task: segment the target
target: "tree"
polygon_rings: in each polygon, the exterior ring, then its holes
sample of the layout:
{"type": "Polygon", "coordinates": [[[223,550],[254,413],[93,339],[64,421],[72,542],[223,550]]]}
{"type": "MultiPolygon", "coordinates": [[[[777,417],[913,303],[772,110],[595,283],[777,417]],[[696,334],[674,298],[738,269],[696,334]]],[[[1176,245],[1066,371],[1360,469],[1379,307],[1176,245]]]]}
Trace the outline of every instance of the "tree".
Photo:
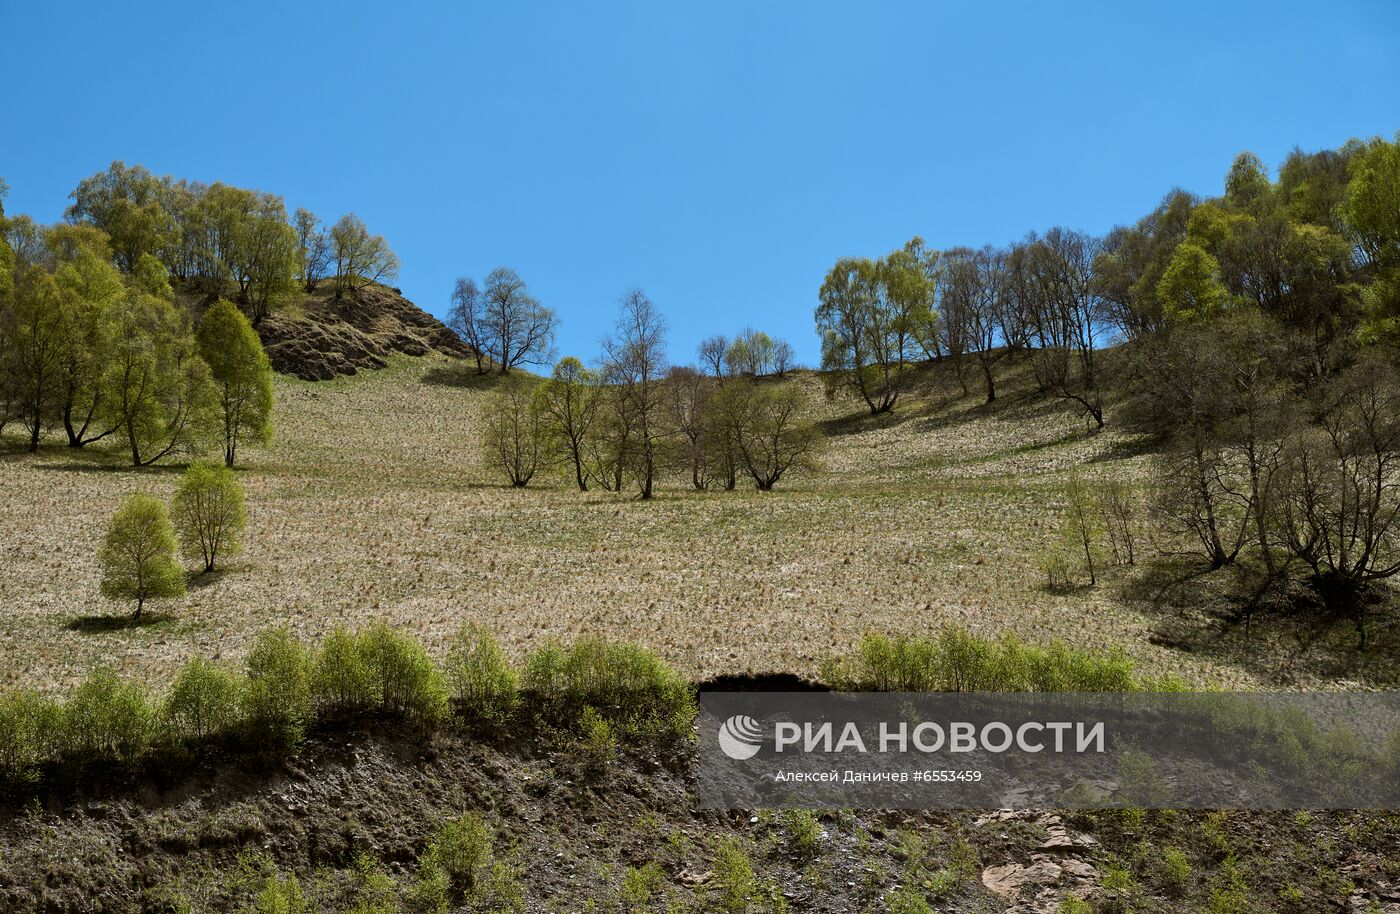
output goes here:
{"type": "Polygon", "coordinates": [[[698,347],[697,352],[701,365],[709,370],[716,379],[723,376],[725,368],[725,357],[729,347],[729,341],[725,335],[715,335],[702,340],[698,347]]]}
{"type": "Polygon", "coordinates": [[[1395,143],[1376,138],[1354,154],[1348,164],[1349,174],[1340,211],[1347,235],[1360,253],[1362,285],[1361,298],[1365,310],[1364,329],[1367,339],[1400,338],[1400,137],[1398,133],[1395,143]]]}
{"type": "Polygon", "coordinates": [[[1094,279],[1093,267],[1101,250],[1101,243],[1087,234],[1056,227],[1039,236],[1032,235],[1009,255],[1008,267],[1016,276],[1017,293],[1028,316],[1035,348],[1033,367],[1041,389],[1063,400],[1077,404],[1099,429],[1105,425],[1096,354],[1100,342],[1106,309],[1094,279]]]}
{"type": "Polygon", "coordinates": [[[481,309],[479,322],[481,337],[488,354],[503,375],[521,364],[540,364],[552,357],[554,336],[557,323],[553,310],[544,307],[529,292],[525,283],[513,269],[498,267],[487,275],[480,296],[481,309]]]}
{"type": "Polygon", "coordinates": [[[1320,390],[1316,406],[1321,418],[1315,427],[1289,434],[1278,503],[1281,529],[1291,550],[1312,569],[1314,585],[1329,608],[1354,619],[1362,649],[1367,643],[1366,609],[1375,597],[1366,590],[1400,572],[1400,377],[1384,357],[1371,352],[1320,390]]]}
{"type": "Polygon", "coordinates": [[[772,339],[764,332],[746,328],[731,344],[725,355],[725,360],[731,374],[745,374],[756,377],[769,373],[774,359],[775,345],[772,339]]]}
{"type": "Polygon", "coordinates": [[[792,369],[795,358],[795,352],[790,343],[782,339],[776,339],[773,343],[772,366],[773,373],[780,377],[784,377],[792,369]]]}
{"type": "MultiPolygon", "coordinates": [[[[105,237],[96,229],[85,226],[61,226],[50,230],[45,242],[58,262],[54,279],[73,322],[63,373],[62,421],[70,447],[79,448],[107,437],[117,429],[100,420],[105,391],[102,382],[108,355],[106,342],[114,309],[127,292],[120,273],[111,264],[105,237]]],[[[142,254],[138,261],[136,274],[145,277],[146,286],[161,287],[153,273],[161,265],[150,254],[142,254]]],[[[164,291],[169,293],[169,284],[164,282],[164,291]]]]}
{"type": "Polygon", "coordinates": [[[667,383],[670,388],[666,401],[670,423],[674,429],[679,443],[678,463],[689,470],[693,488],[704,491],[709,486],[714,465],[712,450],[714,424],[710,421],[709,408],[716,381],[691,366],[675,366],[668,372],[667,383]]]}
{"type": "Polygon", "coordinates": [[[755,386],[736,379],[730,382],[733,404],[728,410],[733,438],[741,466],[750,475],[759,491],[771,491],[786,473],[797,467],[809,468],[814,465],[813,457],[821,439],[817,430],[801,416],[801,392],[790,386],[755,386]]]}
{"type": "Polygon", "coordinates": [[[982,288],[982,279],[976,261],[976,252],[966,248],[955,248],[944,252],[940,266],[940,281],[937,296],[939,351],[952,360],[963,395],[967,396],[968,388],[965,373],[964,356],[974,348],[974,330],[982,288]]]}
{"type": "Polygon", "coordinates": [[[42,433],[62,406],[62,373],[69,354],[72,325],[52,275],[36,265],[27,267],[19,274],[13,293],[13,309],[10,321],[7,371],[18,411],[29,434],[29,450],[36,453],[42,433]]]}
{"type": "Polygon", "coordinates": [[[500,470],[514,487],[522,488],[527,485],[540,467],[544,456],[544,425],[539,404],[527,384],[514,384],[494,397],[487,406],[483,442],[484,459],[489,467],[500,470]]]}
{"type": "Polygon", "coordinates": [[[200,354],[207,365],[217,393],[223,436],[225,466],[234,467],[239,445],[245,441],[266,442],[271,435],[271,416],[274,399],[272,369],[257,332],[238,308],[229,301],[220,299],[206,311],[201,321],[197,335],[200,354]]]}
{"type": "Polygon", "coordinates": [[[635,420],[636,446],[633,452],[641,499],[652,498],[657,465],[657,449],[665,433],[660,419],[665,392],[662,382],[665,370],[665,320],[642,290],[633,288],[622,297],[615,334],[604,340],[604,381],[617,386],[623,409],[630,412],[635,420]]]}
{"type": "Polygon", "coordinates": [[[177,225],[162,203],[166,184],[140,165],[128,167],[122,162],[114,161],[107,170],[82,180],[70,196],[73,201],[67,212],[70,220],[86,222],[104,231],[111,240],[112,251],[118,266],[126,272],[132,271],[143,253],[159,255],[174,245],[178,237],[177,225]]]}
{"type": "Polygon", "coordinates": [[[134,466],[147,466],[177,451],[195,451],[215,422],[218,395],[206,363],[198,355],[196,341],[187,315],[170,302],[130,289],[115,309],[106,344],[109,354],[102,382],[106,391],[101,409],[107,421],[124,432],[134,466]]]}
{"type": "Polygon", "coordinates": [[[469,278],[459,277],[456,281],[452,295],[447,324],[470,348],[474,356],[477,374],[484,375],[490,370],[490,363],[485,336],[485,323],[480,292],[475,281],[469,278]]]}
{"type": "Polygon", "coordinates": [[[352,213],[344,216],[330,230],[330,245],[337,298],[360,287],[390,279],[398,274],[399,261],[382,236],[371,235],[363,222],[352,213]]]}
{"type": "Polygon", "coordinates": [[[872,415],[892,410],[907,380],[911,352],[921,334],[934,324],[931,308],[935,287],[930,253],[924,250],[922,239],[916,239],[877,263],[863,258],[843,258],[829,271],[821,288],[814,320],[823,341],[822,367],[838,382],[847,384],[864,400],[872,415]]]}
{"type": "Polygon", "coordinates": [[[1141,339],[1164,328],[1165,317],[1157,293],[1158,285],[1179,244],[1186,238],[1189,218],[1199,201],[1195,196],[1181,189],[1174,189],[1168,193],[1154,211],[1130,227],[1119,226],[1110,231],[1093,266],[1096,290],[1103,299],[1107,318],[1126,339],[1133,340],[1141,339]]]}
{"type": "Polygon", "coordinates": [[[326,231],[315,214],[304,208],[297,208],[294,218],[294,228],[301,257],[300,282],[307,293],[314,292],[316,286],[323,277],[330,262],[330,242],[326,231]]]}
{"type": "Polygon", "coordinates": [[[253,324],[257,325],[276,307],[292,298],[298,285],[299,274],[303,272],[302,252],[296,230],[287,223],[283,200],[271,194],[254,194],[253,210],[239,225],[237,237],[237,255],[233,268],[234,279],[238,283],[241,303],[248,307],[253,324]]]}
{"type": "Polygon", "coordinates": [[[1187,321],[1208,320],[1217,315],[1229,305],[1230,297],[1219,277],[1219,262],[1197,244],[1187,241],[1179,245],[1157,285],[1157,296],[1166,320],[1187,321]]]}
{"type": "Polygon", "coordinates": [[[102,577],[100,588],[103,595],[115,599],[136,600],[133,619],[140,620],[146,600],[181,596],[185,593],[185,576],[176,558],[176,537],[165,505],[151,495],[137,494],[129,497],[112,517],[99,555],[102,577]]]}
{"type": "Polygon", "coordinates": [[[597,415],[599,403],[598,379],[578,358],[566,357],[558,362],[553,370],[551,378],[541,386],[539,404],[548,423],[548,433],[556,452],[573,467],[579,491],[587,491],[592,470],[588,458],[587,444],[597,415]]]}
{"type": "Polygon", "coordinates": [[[239,552],[242,548],[242,536],[246,523],[245,492],[230,468],[197,461],[184,472],[173,501],[174,524],[184,553],[189,559],[202,561],[204,573],[214,572],[217,558],[239,552]]]}

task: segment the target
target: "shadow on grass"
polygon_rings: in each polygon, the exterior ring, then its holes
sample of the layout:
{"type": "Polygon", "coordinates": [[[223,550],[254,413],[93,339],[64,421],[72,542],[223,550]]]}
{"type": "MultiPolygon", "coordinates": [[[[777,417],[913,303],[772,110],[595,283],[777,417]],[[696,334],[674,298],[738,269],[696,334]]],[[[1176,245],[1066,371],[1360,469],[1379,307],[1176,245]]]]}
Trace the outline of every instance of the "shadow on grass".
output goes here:
{"type": "Polygon", "coordinates": [[[1400,617],[1394,597],[1369,612],[1367,649],[1358,650],[1355,623],[1326,610],[1311,587],[1297,576],[1268,577],[1261,567],[1248,563],[1211,570],[1200,557],[1170,556],[1148,560],[1118,584],[1118,597],[1153,619],[1149,640],[1154,644],[1209,659],[1225,666],[1232,666],[1279,687],[1307,686],[1322,681],[1350,680],[1372,688],[1400,686],[1400,617]]]}
{"type": "Polygon", "coordinates": [[[145,611],[138,620],[129,614],[117,615],[89,615],[74,617],[63,626],[67,630],[87,634],[100,634],[155,627],[173,622],[174,617],[167,613],[145,611]]]}
{"type": "Polygon", "coordinates": [[[469,390],[490,391],[509,387],[515,384],[528,384],[538,379],[522,369],[514,369],[511,374],[503,376],[493,371],[486,374],[479,374],[473,359],[464,358],[427,370],[422,377],[422,383],[429,385],[469,390]]]}

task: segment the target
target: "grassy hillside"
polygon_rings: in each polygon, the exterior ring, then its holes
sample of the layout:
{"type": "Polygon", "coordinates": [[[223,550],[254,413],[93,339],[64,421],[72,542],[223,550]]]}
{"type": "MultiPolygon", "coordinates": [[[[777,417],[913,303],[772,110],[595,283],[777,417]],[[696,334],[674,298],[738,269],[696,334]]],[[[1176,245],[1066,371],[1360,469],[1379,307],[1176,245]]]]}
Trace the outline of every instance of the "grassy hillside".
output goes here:
{"type": "Polygon", "coordinates": [[[1365,685],[1388,682],[1393,632],[1381,631],[1371,652],[1355,654],[1347,628],[1276,622],[1245,632],[1232,618],[1229,575],[1198,576],[1190,562],[1157,556],[1177,545],[1159,541],[1139,567],[1111,571],[1096,587],[1047,592],[1040,561],[1060,545],[1064,486],[1071,473],[1144,485],[1148,456],[1114,426],[1090,436],[1081,418],[1035,395],[1025,371],[1013,365],[995,405],[961,393],[950,366],[930,370],[894,414],[870,419],[846,396],[828,399],[815,375],[795,376],[827,433],[823,472],[784,481],[778,492],[692,492],[677,477],[649,504],[605,492],[578,493],[560,477],[522,491],[502,486],[477,458],[478,412],[494,382],[465,376],[459,364],[431,353],[423,358],[394,357],[388,369],[316,383],[278,377],[277,438],[240,468],[251,510],[246,552],[217,575],[195,580],[187,597],[161,606],[147,625],[127,627],[122,608],[98,596],[97,543],[118,500],[131,491],[171,494],[179,467],[134,472],[100,448],[76,452],[53,443],[31,458],[8,436],[0,462],[0,516],[6,573],[0,580],[0,648],[5,682],[65,687],[101,661],[157,684],[189,656],[242,656],[253,633],[274,624],[315,639],[337,626],[388,618],[438,650],[465,620],[489,625],[516,656],[552,635],[603,634],[649,645],[690,676],[769,671],[814,672],[824,655],[848,649],[865,631],[923,633],[952,622],[990,636],[1009,631],[1031,641],[1060,637],[1078,646],[1122,649],[1147,673],[1174,672],[1192,682],[1249,687],[1365,685]]]}

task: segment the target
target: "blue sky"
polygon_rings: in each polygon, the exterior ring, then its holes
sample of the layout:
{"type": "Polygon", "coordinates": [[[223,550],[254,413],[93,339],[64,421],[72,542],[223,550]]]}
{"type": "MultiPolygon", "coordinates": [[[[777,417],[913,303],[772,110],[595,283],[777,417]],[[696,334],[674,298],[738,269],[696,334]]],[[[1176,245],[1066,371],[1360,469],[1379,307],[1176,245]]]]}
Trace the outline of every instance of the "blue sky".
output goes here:
{"type": "Polygon", "coordinates": [[[840,255],[878,255],[921,233],[934,247],[1006,241],[1056,223],[1098,232],[1143,214],[1173,185],[1216,194],[1233,155],[1248,148],[1275,166],[1295,144],[1310,150],[1400,129],[1400,4],[1391,0],[1129,3],[848,2],[427,3],[49,4],[0,0],[0,82],[8,91],[0,132],[0,173],[12,186],[8,210],[57,220],[76,181],[118,158],[162,173],[270,190],[329,219],[353,210],[398,251],[405,295],[441,315],[456,277],[512,265],[562,318],[560,353],[592,357],[625,288],[641,285],[670,319],[672,358],[688,361],[700,337],[749,325],[789,338],[807,363],[819,355],[810,317],[823,272],[840,255]]]}

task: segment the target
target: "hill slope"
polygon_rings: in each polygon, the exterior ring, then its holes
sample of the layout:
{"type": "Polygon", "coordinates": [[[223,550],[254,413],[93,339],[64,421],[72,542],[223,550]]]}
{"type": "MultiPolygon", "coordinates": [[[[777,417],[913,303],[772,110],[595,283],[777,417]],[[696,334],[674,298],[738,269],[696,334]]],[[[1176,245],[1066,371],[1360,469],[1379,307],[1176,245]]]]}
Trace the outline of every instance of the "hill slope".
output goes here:
{"type": "Polygon", "coordinates": [[[422,356],[432,352],[448,355],[469,355],[468,347],[440,321],[391,288],[374,285],[337,298],[326,287],[307,297],[300,307],[272,314],[258,328],[275,370],[306,380],[326,380],[341,375],[353,375],[359,370],[384,368],[392,355],[422,356]]]}

